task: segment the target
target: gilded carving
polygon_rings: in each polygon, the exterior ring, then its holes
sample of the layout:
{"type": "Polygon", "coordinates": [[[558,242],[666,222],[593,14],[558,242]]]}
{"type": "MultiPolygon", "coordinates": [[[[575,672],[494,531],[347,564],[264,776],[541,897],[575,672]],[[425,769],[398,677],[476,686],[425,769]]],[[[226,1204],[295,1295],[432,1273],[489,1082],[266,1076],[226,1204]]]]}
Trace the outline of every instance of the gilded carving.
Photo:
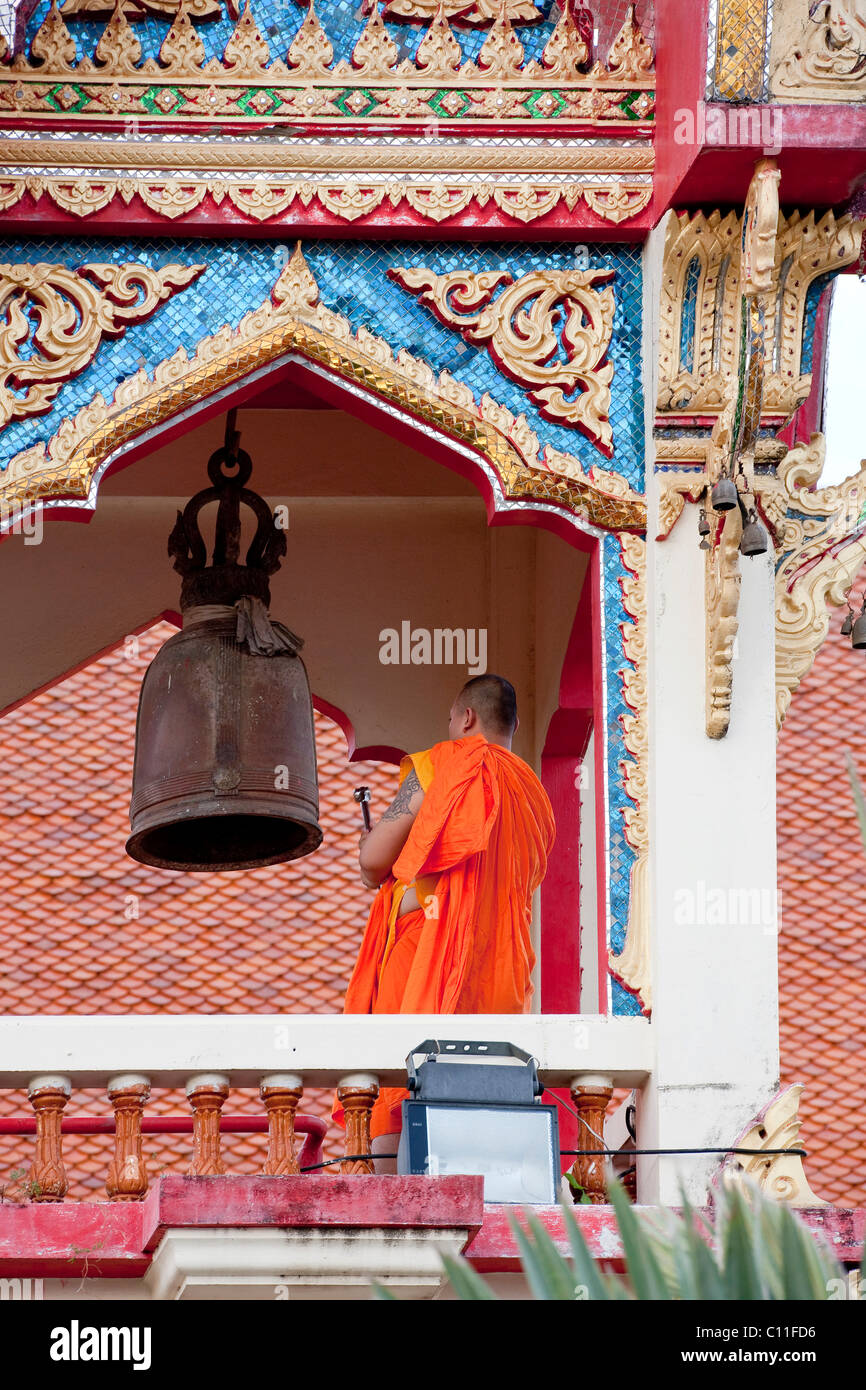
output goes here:
{"type": "Polygon", "coordinates": [[[588,49],[575,21],[570,7],[566,4],[562,10],[560,17],[542,53],[540,76],[546,74],[551,79],[564,81],[573,80],[580,76],[580,67],[588,61],[588,49]]]}
{"type": "MultiPolygon", "coordinates": [[[[364,78],[379,77],[388,78],[397,63],[399,53],[396,45],[386,30],[377,3],[374,3],[364,29],[353,50],[351,57],[351,66],[364,78]]],[[[335,75],[339,70],[339,65],[335,70],[335,75]]]]}
{"type": "Polygon", "coordinates": [[[103,337],[120,337],[128,326],[150,317],[160,304],[195,280],[206,267],[172,265],[156,270],[140,264],[89,263],[74,271],[62,266],[43,264],[0,264],[0,304],[5,321],[0,328],[0,428],[12,420],[46,412],[65,381],[81,372],[92,361],[103,337]]]}
{"type": "Polygon", "coordinates": [[[650,184],[636,188],[617,182],[604,187],[587,188],[584,195],[588,206],[599,216],[616,224],[635,216],[647,207],[652,196],[652,188],[650,184]]]}
{"type": "Polygon", "coordinates": [[[613,271],[533,271],[514,281],[508,273],[459,271],[438,275],[422,266],[390,270],[388,275],[430,307],[441,323],[460,332],[468,342],[485,346],[499,369],[524,388],[546,418],[580,429],[609,457],[613,450],[612,433],[609,417],[612,364],[606,360],[613,326],[614,296],[609,286],[599,291],[596,286],[612,279],[613,271]],[[565,320],[557,330],[560,316],[565,320]]]}
{"type": "Polygon", "coordinates": [[[94,56],[97,62],[105,67],[116,77],[133,75],[142,55],[141,45],[127,20],[125,12],[125,0],[118,0],[106,28],[97,44],[94,56]]]}
{"type": "Polygon", "coordinates": [[[53,73],[61,74],[70,72],[77,56],[75,42],[64,22],[57,5],[57,0],[53,0],[45,19],[32,40],[30,51],[31,60],[35,60],[43,65],[53,73]]]}
{"type": "Polygon", "coordinates": [[[228,41],[223,56],[223,64],[234,78],[254,78],[264,73],[268,67],[270,59],[270,48],[261,33],[251,12],[249,0],[245,0],[244,7],[234,31],[228,41]]]}
{"type": "Polygon", "coordinates": [[[719,518],[712,514],[717,531],[705,556],[705,606],[706,610],[705,643],[706,674],[705,685],[707,735],[712,738],[722,738],[729,728],[732,694],[734,645],[738,628],[738,610],[741,578],[739,546],[742,534],[742,519],[740,509],[736,507],[719,518]]]}
{"type": "Polygon", "coordinates": [[[513,29],[504,3],[498,6],[498,11],[478,55],[477,64],[478,70],[484,75],[491,78],[506,79],[519,73],[525,55],[523,46],[513,29]]]}
{"type": "Polygon", "coordinates": [[[542,18],[541,12],[531,0],[385,0],[383,11],[386,18],[405,20],[429,20],[440,8],[447,19],[470,25],[487,25],[498,16],[503,14],[510,23],[533,23],[542,18]]]}
{"type": "Polygon", "coordinates": [[[636,79],[653,71],[653,51],[643,36],[635,16],[635,4],[629,4],[625,20],[609,52],[607,65],[611,76],[623,79],[636,79]]]}
{"type": "MultiPolygon", "coordinates": [[[[114,8],[59,9],[55,0],[32,42],[29,58],[19,55],[6,79],[0,72],[0,111],[43,116],[47,122],[117,116],[134,116],[150,125],[168,117],[249,120],[260,116],[279,126],[301,120],[438,119],[468,123],[482,119],[563,122],[578,120],[596,126],[613,123],[630,137],[652,116],[654,77],[650,52],[629,18],[611,51],[611,70],[598,63],[586,73],[587,48],[567,7],[563,9],[539,60],[524,61],[524,48],[513,28],[520,0],[491,0],[486,38],[475,61],[464,62],[449,23],[450,3],[429,3],[428,28],[413,60],[402,60],[375,5],[349,61],[334,62],[333,47],[311,3],[285,57],[274,56],[247,0],[241,13],[229,8],[236,25],[221,58],[205,59],[204,45],[191,20],[203,18],[202,4],[214,0],[159,0],[159,13],[173,22],[156,59],[143,59],[133,25],[143,12],[128,0],[118,0],[114,8]],[[111,15],[94,51],[76,59],[76,47],[62,16],[77,12],[111,15]],[[168,74],[179,80],[176,92],[151,82],[168,74]],[[330,77],[330,87],[316,80],[330,77]]],[[[637,194],[630,199],[620,196],[601,215],[611,219],[634,215],[637,194]]],[[[548,175],[559,168],[561,150],[539,149],[539,165],[548,175]]],[[[621,146],[618,173],[633,168],[634,145],[621,146]]],[[[542,14],[527,0],[533,19],[542,14]]]]}
{"type": "Polygon", "coordinates": [[[173,77],[192,76],[205,60],[205,48],[190,19],[190,10],[187,0],[183,0],[159,51],[159,60],[173,77]]]}
{"type": "Polygon", "coordinates": [[[298,76],[311,77],[327,74],[334,57],[333,48],[317,16],[313,1],[310,0],[307,13],[288,51],[287,60],[289,67],[296,70],[298,76]]]}
{"type": "Polygon", "coordinates": [[[786,101],[804,101],[856,102],[866,100],[866,3],[862,0],[826,0],[810,5],[807,0],[800,0],[801,17],[799,27],[789,26],[784,35],[785,48],[780,52],[780,44],[774,42],[775,61],[772,72],[770,88],[773,95],[786,101]]]}
{"type": "Polygon", "coordinates": [[[779,508],[775,596],[776,658],[776,720],[780,728],[795,690],[810,668],[830,626],[827,605],[842,605],[866,559],[866,460],[858,473],[839,485],[818,487],[824,463],[825,444],[823,435],[815,433],[808,444],[800,444],[791,449],[777,471],[782,502],[779,508]]]}
{"type": "Polygon", "coordinates": [[[632,804],[625,812],[625,838],[636,853],[630,876],[629,912],[625,945],[620,955],[609,954],[609,964],[613,974],[637,994],[645,1011],[652,1010],[651,958],[650,954],[648,782],[646,558],[646,540],[638,535],[622,535],[619,541],[627,577],[622,583],[623,605],[632,621],[622,627],[624,652],[630,663],[623,668],[623,694],[630,712],[623,717],[624,743],[630,757],[619,763],[625,791],[632,804]]]}
{"type": "MultiPolygon", "coordinates": [[[[658,424],[669,414],[685,422],[691,417],[717,414],[722,410],[738,370],[741,323],[741,262],[742,220],[734,214],[670,214],[666,235],[661,299],[658,410],[658,424]],[[694,325],[690,342],[683,343],[683,315],[689,271],[694,262],[698,273],[693,297],[694,325]]],[[[762,209],[754,208],[760,219],[762,246],[754,239],[749,242],[762,262],[763,282],[774,285],[763,304],[765,368],[762,425],[779,427],[808,396],[812,375],[800,372],[806,299],[809,288],[818,276],[852,263],[857,257],[863,227],[847,214],[838,220],[830,210],[817,222],[813,212],[778,218],[771,271],[768,265],[775,178],[762,160],[757,177],[762,209]]]]}
{"type": "Polygon", "coordinates": [[[459,70],[462,59],[462,53],[458,42],[450,26],[444,5],[440,0],[432,20],[417,49],[415,61],[418,72],[429,77],[447,81],[459,70]]]}
{"type": "MultiPolygon", "coordinates": [[[[162,17],[174,17],[183,10],[192,18],[203,20],[220,19],[223,13],[223,6],[220,0],[125,0],[124,8],[127,15],[138,19],[142,13],[162,17]]],[[[67,16],[78,15],[90,18],[109,17],[114,7],[113,0],[64,0],[60,13],[67,16]]],[[[226,9],[230,18],[236,21],[239,16],[237,0],[227,0],[226,9]]]]}
{"type": "Polygon", "coordinates": [[[542,500],[603,529],[641,532],[645,525],[644,501],[630,490],[595,484],[574,459],[571,477],[537,457],[538,440],[523,419],[487,397],[477,403],[469,388],[444,372],[437,378],[428,366],[404,350],[395,356],[388,344],[363,330],[353,333],[349,320],[320,304],[317,287],[299,247],[278,277],[271,299],[245,316],[235,331],[225,327],[200,341],[192,360],[182,348],[148,374],[143,370],[120,385],[111,404],[99,394],[72,419],[64,421],[51,439],[12,458],[0,484],[0,501],[11,507],[36,498],[89,497],[95,471],[108,456],[151,428],[292,352],[355,384],[477,452],[496,471],[505,499],[542,500]]]}
{"type": "Polygon", "coordinates": [[[733,1147],[765,1151],[780,1150],[784,1152],[760,1152],[753,1155],[733,1154],[726,1160],[723,1171],[726,1179],[736,1181],[739,1176],[746,1175],[756,1181],[765,1193],[796,1208],[827,1206],[810,1188],[800,1154],[789,1151],[799,1148],[798,1140],[801,1124],[798,1112],[803,1086],[797,1083],[781,1090],[735,1140],[733,1147]]]}
{"type": "MultiPolygon", "coordinates": [[[[342,219],[353,220],[360,215],[356,183],[336,184],[319,175],[312,179],[274,183],[266,175],[253,173],[249,180],[177,178],[170,180],[123,177],[87,176],[76,178],[27,175],[22,177],[0,180],[0,211],[12,207],[28,193],[36,202],[45,197],[72,214],[83,217],[108,205],[117,197],[128,205],[137,194],[154,213],[174,219],[186,215],[209,196],[218,206],[226,197],[241,211],[259,221],[277,218],[298,202],[305,210],[315,200],[342,219]],[[251,198],[251,186],[259,191],[251,198]]],[[[473,201],[482,209],[492,198],[506,215],[529,224],[559,206],[573,212],[584,191],[579,184],[567,182],[554,185],[519,184],[441,179],[431,184],[427,179],[382,182],[378,179],[363,184],[365,211],[374,211],[387,198],[395,209],[404,200],[423,217],[437,223],[460,212],[473,201]]]]}

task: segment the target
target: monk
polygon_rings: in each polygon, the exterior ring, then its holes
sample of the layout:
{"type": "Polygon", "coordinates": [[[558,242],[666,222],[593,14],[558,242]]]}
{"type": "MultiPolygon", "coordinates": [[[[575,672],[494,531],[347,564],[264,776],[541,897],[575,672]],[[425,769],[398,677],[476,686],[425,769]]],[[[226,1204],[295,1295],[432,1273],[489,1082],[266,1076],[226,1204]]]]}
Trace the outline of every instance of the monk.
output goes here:
{"type": "MultiPolygon", "coordinates": [[[[455,699],[449,715],[449,740],[402,759],[398,793],[377,824],[361,836],[359,861],[363,883],[376,894],[344,1004],[344,1013],[526,1013],[532,993],[531,974],[535,961],[530,937],[532,896],[544,876],[556,829],[549,800],[533,770],[510,750],[518,722],[514,687],[500,675],[486,674],[468,681],[455,699]]],[[[405,1090],[382,1089],[370,1120],[374,1154],[396,1154],[405,1090]]],[[[377,1172],[397,1171],[395,1163],[378,1159],[377,1172]]],[[[333,1118],[342,1122],[342,1108],[336,1103],[333,1118]]]]}

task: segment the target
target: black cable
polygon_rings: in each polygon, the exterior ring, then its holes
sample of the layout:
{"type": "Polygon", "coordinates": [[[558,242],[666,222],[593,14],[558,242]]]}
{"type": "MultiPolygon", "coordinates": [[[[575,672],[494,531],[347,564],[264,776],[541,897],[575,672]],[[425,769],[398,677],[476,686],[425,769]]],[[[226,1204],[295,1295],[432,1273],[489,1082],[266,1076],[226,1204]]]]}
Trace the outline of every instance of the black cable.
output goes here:
{"type": "Polygon", "coordinates": [[[365,1154],[345,1155],[313,1165],[304,1166],[299,1169],[300,1173],[315,1171],[331,1165],[355,1161],[373,1161],[379,1158],[396,1158],[398,1153],[375,1154],[369,1153],[365,1154]]]}
{"type": "MultiPolygon", "coordinates": [[[[607,1149],[559,1150],[560,1157],[585,1156],[609,1156],[628,1157],[641,1155],[646,1156],[663,1156],[717,1154],[731,1154],[769,1156],[786,1154],[806,1158],[809,1153],[804,1149],[756,1149],[737,1147],[723,1148],[640,1149],[623,1149],[615,1150],[607,1149]]],[[[362,1154],[347,1155],[300,1168],[301,1173],[314,1171],[343,1162],[364,1161],[373,1161],[380,1158],[395,1158],[399,1155],[392,1153],[362,1154]]]]}
{"type": "MultiPolygon", "coordinates": [[[[761,1154],[772,1155],[789,1154],[805,1158],[809,1155],[805,1149],[780,1149],[710,1148],[696,1149],[641,1149],[615,1150],[603,1149],[570,1151],[560,1150],[560,1156],[581,1156],[635,1154],[658,1156],[684,1154],[724,1154],[733,1153],[757,1155],[761,1154]]],[[[574,1116],[581,1123],[586,1123],[579,1114],[549,1087],[544,1087],[544,1091],[574,1116]]],[[[628,1125],[630,1136],[634,1135],[630,1125],[628,1125]]]]}
{"type": "Polygon", "coordinates": [[[629,1157],[633,1155],[654,1155],[658,1156],[688,1154],[733,1154],[756,1155],[779,1155],[786,1154],[805,1158],[809,1155],[805,1149],[756,1149],[736,1147],[727,1148],[692,1148],[670,1149],[626,1149],[560,1150],[560,1156],[611,1156],[629,1157]]]}

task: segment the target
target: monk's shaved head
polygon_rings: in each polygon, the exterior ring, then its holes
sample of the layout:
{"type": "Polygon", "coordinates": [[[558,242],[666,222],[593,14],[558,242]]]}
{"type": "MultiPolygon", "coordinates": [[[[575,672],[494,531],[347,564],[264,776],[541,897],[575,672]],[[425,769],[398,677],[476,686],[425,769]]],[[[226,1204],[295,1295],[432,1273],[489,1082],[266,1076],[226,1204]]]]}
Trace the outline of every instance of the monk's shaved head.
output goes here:
{"type": "Polygon", "coordinates": [[[498,738],[511,738],[517,726],[516,694],[513,686],[507,679],[495,674],[485,674],[467,681],[457,697],[454,708],[458,713],[468,709],[474,710],[485,733],[498,738]]]}

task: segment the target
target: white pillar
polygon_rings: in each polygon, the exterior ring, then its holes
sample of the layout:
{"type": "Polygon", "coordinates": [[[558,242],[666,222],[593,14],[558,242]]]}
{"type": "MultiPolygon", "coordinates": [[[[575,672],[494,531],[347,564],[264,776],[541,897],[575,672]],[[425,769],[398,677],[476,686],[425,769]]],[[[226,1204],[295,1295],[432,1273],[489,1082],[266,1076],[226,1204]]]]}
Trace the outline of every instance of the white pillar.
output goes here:
{"type": "MultiPolygon", "coordinates": [[[[653,1027],[657,1050],[654,1073],[638,1108],[639,1148],[706,1148],[727,1146],[771,1096],[778,1085],[778,1052],[773,574],[771,554],[741,560],[741,586],[730,727],[724,739],[712,740],[705,733],[705,637],[704,558],[698,547],[696,508],[688,504],[668,540],[656,543],[658,488],[652,473],[651,419],[656,383],[648,380],[648,592],[651,918],[654,992],[653,1027]]],[[[681,1177],[691,1198],[700,1202],[721,1155],[639,1160],[639,1201],[677,1203],[681,1177]]],[[[647,249],[647,310],[656,305],[662,232],[658,228],[647,249]]],[[[658,334],[650,318],[647,357],[658,334]]]]}

